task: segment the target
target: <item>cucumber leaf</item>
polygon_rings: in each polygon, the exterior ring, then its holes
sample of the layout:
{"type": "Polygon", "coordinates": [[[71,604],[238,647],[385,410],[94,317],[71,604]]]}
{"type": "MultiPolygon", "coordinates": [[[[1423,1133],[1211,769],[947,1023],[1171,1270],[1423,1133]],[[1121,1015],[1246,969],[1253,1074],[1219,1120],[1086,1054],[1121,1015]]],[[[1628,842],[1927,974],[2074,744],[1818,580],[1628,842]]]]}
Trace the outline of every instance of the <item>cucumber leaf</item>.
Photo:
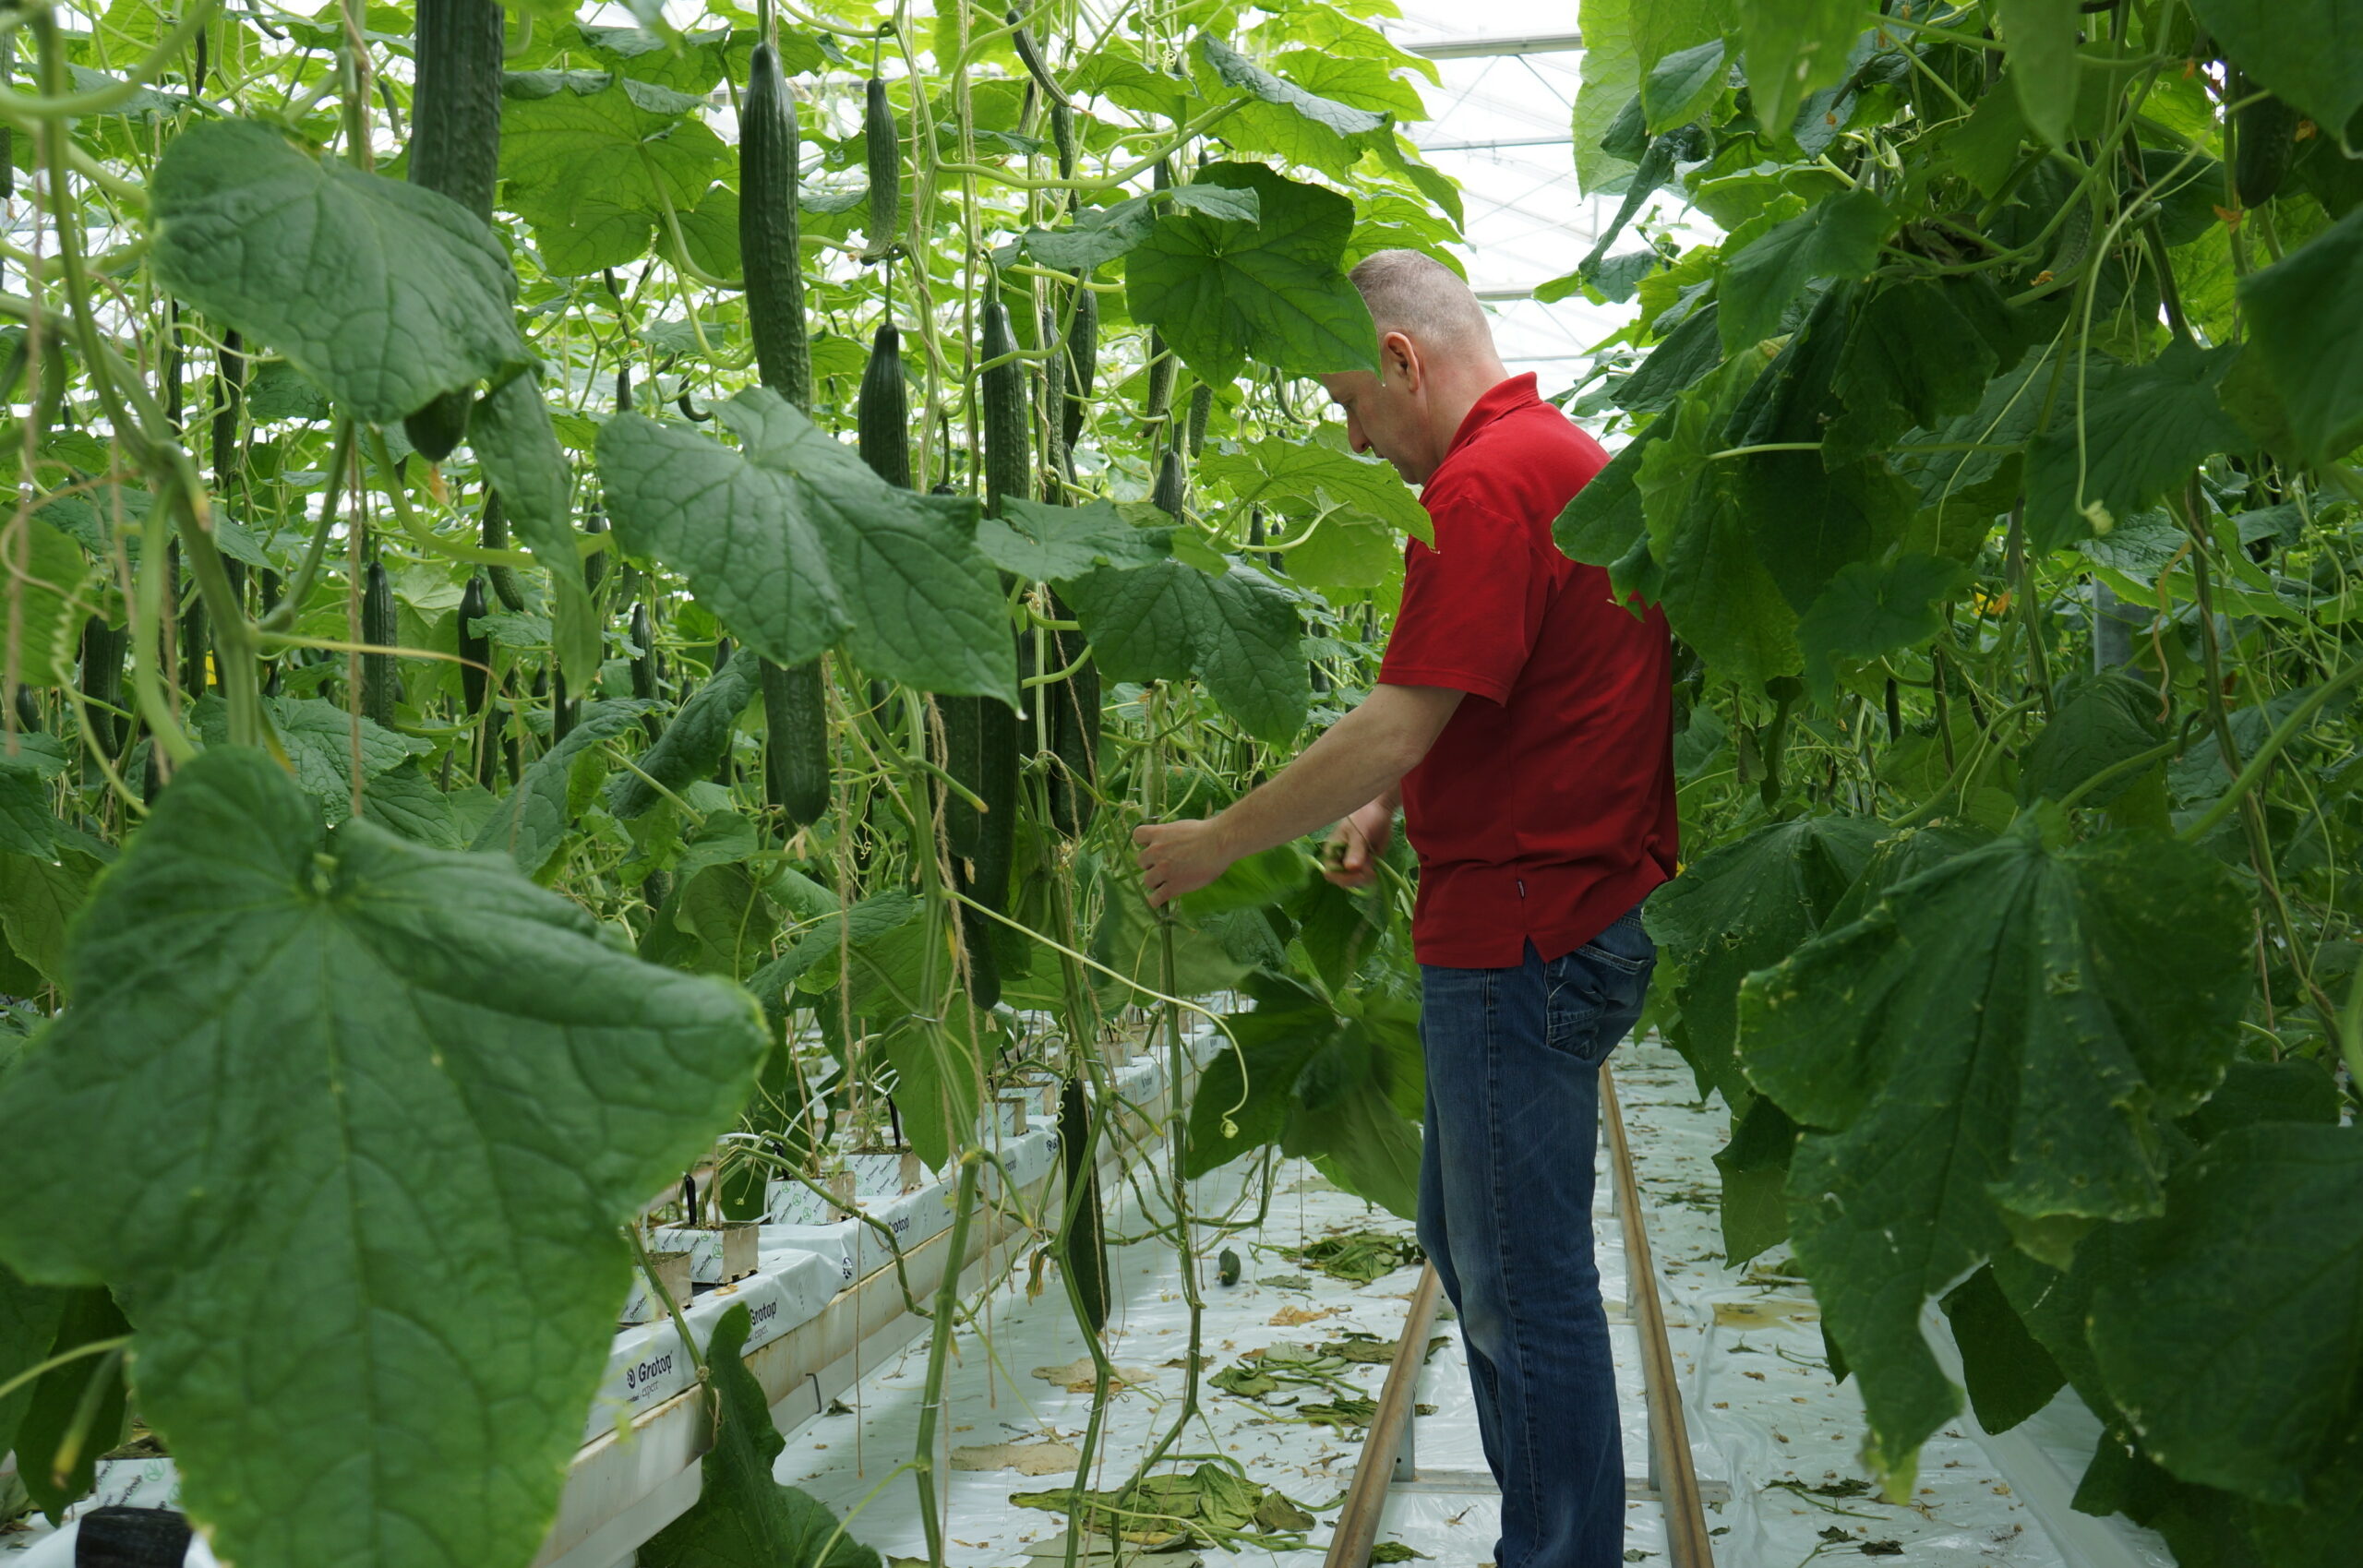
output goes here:
{"type": "Polygon", "coordinates": [[[241,119],[197,123],[167,144],[150,186],[155,267],[168,290],[287,360],[357,419],[380,425],[396,422],[438,396],[496,376],[527,358],[513,314],[514,280],[506,252],[486,223],[444,195],[305,153],[274,131],[241,119]]]}
{"type": "Polygon", "coordinates": [[[182,768],[74,929],[69,963],[76,1002],[27,1047],[0,1086],[0,1255],[27,1280],[110,1284],[135,1324],[139,1408],[173,1446],[187,1510],[228,1557],[252,1568],[302,1568],[351,1558],[356,1538],[381,1568],[527,1562],[546,1535],[603,1367],[630,1263],[617,1229],[737,1116],[768,1042],[752,1002],[733,987],[635,963],[599,940],[593,916],[489,856],[427,850],[361,820],[323,832],[317,807],[260,751],[222,747],[182,768]],[[137,1151],[138,1157],[91,1161],[92,1149],[137,1151]]]}

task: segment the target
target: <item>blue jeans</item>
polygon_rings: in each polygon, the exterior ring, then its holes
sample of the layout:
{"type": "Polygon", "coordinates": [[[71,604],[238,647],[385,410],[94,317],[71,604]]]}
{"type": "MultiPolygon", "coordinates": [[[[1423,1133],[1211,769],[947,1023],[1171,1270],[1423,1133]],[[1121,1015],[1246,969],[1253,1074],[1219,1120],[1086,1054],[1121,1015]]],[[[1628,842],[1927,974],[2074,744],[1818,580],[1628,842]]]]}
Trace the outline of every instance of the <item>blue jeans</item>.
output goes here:
{"type": "Polygon", "coordinates": [[[1613,1363],[1593,1248],[1592,1213],[1600,1066],[1638,1018],[1656,953],[1636,906],[1589,943],[1546,964],[1529,941],[1520,965],[1492,970],[1422,966],[1421,1028],[1427,1090],[1418,1232],[1462,1325],[1486,1456],[1502,1492],[1502,1533],[1493,1561],[1502,1568],[1621,1568],[1625,1482],[1613,1363]]]}

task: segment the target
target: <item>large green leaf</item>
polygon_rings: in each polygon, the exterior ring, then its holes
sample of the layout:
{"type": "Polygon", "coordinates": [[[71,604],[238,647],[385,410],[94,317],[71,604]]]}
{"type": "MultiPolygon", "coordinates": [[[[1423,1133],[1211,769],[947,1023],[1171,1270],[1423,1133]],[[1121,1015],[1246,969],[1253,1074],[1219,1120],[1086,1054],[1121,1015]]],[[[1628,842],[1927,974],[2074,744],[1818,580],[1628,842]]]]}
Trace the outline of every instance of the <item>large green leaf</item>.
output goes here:
{"type": "Polygon", "coordinates": [[[80,632],[90,606],[84,603],[83,587],[90,567],[68,535],[37,515],[28,515],[12,525],[8,533],[0,534],[0,591],[7,593],[8,611],[0,657],[10,658],[16,679],[24,685],[65,687],[73,682],[78,663],[80,632]]]}
{"type": "Polygon", "coordinates": [[[1127,570],[1102,569],[1074,581],[1066,591],[1103,672],[1114,680],[1140,682],[1196,676],[1223,709],[1258,737],[1277,742],[1291,738],[1303,723],[1311,700],[1307,664],[1301,651],[1299,613],[1286,593],[1260,572],[1236,561],[1219,577],[1175,560],[1127,570]]]}
{"type": "Polygon", "coordinates": [[[1990,1267],[1981,1269],[1943,1297],[1941,1303],[1962,1359],[1964,1383],[1981,1429],[1991,1434],[2009,1430],[2041,1410],[2065,1383],[2064,1374],[2006,1299],[1990,1267]]]}
{"type": "Polygon", "coordinates": [[[2363,1354],[2363,1136],[2347,1128],[2268,1122],[2229,1132],[2211,1143],[2171,1179],[2164,1216],[2126,1238],[2127,1269],[2094,1291],[2090,1337],[2104,1377],[2158,1462],[2180,1477],[2280,1504],[2326,1501],[2322,1487],[2339,1468],[2351,1472],[2363,1434],[2363,1395],[2353,1372],[2363,1354]]]}
{"type": "Polygon", "coordinates": [[[2363,59],[2355,47],[2359,18],[2351,0],[2193,0],[2191,11],[2234,61],[2259,83],[2311,115],[2325,129],[2346,126],[2363,102],[2363,59]]]}
{"type": "MultiPolygon", "coordinates": [[[[61,1522],[66,1510],[91,1491],[99,1454],[121,1442],[126,1422],[126,1393],[122,1355],[104,1352],[70,1359],[44,1373],[32,1387],[32,1395],[13,1434],[18,1470],[29,1495],[54,1523],[61,1522]]],[[[44,1351],[47,1359],[62,1358],[87,1346],[127,1335],[132,1328],[109,1290],[102,1285],[62,1290],[55,1337],[44,1351]]]]}
{"type": "Polygon", "coordinates": [[[2292,431],[2308,455],[2322,460],[2345,455],[2363,436],[2363,207],[2278,262],[2241,281],[2237,293],[2253,333],[2253,348],[2269,372],[2292,431]]]}
{"type": "MultiPolygon", "coordinates": [[[[49,1357],[67,1293],[50,1287],[30,1284],[0,1263],[0,1383],[6,1383],[49,1357]]],[[[32,1400],[35,1384],[28,1382],[0,1396],[0,1443],[14,1447],[18,1423],[32,1400]]]]}
{"type": "Polygon", "coordinates": [[[1975,409],[1997,365],[1995,348],[1954,303],[1952,293],[1936,282],[1914,282],[1888,288],[1866,302],[1849,329],[1834,385],[1847,405],[1847,413],[1831,425],[1824,442],[1825,463],[1832,467],[1855,457],[1879,450],[1914,426],[1930,427],[1975,409]]]}
{"type": "Polygon", "coordinates": [[[1601,194],[1601,187],[1617,176],[1632,160],[1616,158],[1602,150],[1601,140],[1626,105],[1637,98],[1641,79],[1632,24],[1632,0],[1580,0],[1577,12],[1585,46],[1579,57],[1580,83],[1572,106],[1571,126],[1577,178],[1585,196],[1601,194]]]}
{"type": "Polygon", "coordinates": [[[2053,147],[2066,146],[2079,95],[2080,66],[2077,50],[2081,18],[2077,0],[1994,0],[2007,50],[2005,73],[2025,122],[2040,140],[2053,147]]]}
{"type": "Polygon", "coordinates": [[[1388,463],[1362,458],[1318,441],[1268,436],[1231,451],[1207,451],[1196,471],[1202,484],[1224,484],[1240,503],[1310,517],[1325,517],[1340,512],[1374,521],[1391,533],[1405,534],[1433,545],[1433,522],[1418,497],[1388,463]]]}
{"type": "MultiPolygon", "coordinates": [[[[361,789],[366,792],[367,781],[433,748],[428,741],[386,729],[371,720],[320,699],[265,697],[261,708],[294,770],[294,783],[318,802],[332,824],[351,816],[357,760],[361,789]]],[[[195,718],[200,737],[210,747],[227,742],[227,708],[221,698],[208,695],[195,706],[195,718]]]]}
{"type": "Polygon", "coordinates": [[[1244,91],[1251,101],[1224,123],[1225,139],[1248,150],[1272,152],[1340,178],[1347,177],[1372,137],[1387,134],[1388,116],[1321,96],[1265,70],[1211,33],[1201,34],[1195,43],[1213,80],[1244,91]]]}
{"type": "Polygon", "coordinates": [[[604,656],[601,629],[586,586],[571,514],[571,476],[534,373],[526,370],[495,388],[474,405],[467,437],[521,541],[551,575],[554,593],[554,647],[563,669],[586,687],[596,675],[604,656]]]}
{"type": "Polygon", "coordinates": [[[2222,407],[2216,391],[2237,350],[2204,351],[2179,338],[2155,361],[2136,367],[2088,361],[2084,375],[2080,433],[2072,366],[2061,389],[2055,425],[2033,440],[2026,461],[2027,541],[2037,549],[2056,549],[2107,530],[2188,480],[2203,459],[2214,453],[2245,450],[2252,444],[2222,407]]]}
{"type": "Polygon", "coordinates": [[[1824,199],[1802,214],[1770,228],[1725,261],[1721,292],[1720,334],[1727,353],[1756,343],[1777,331],[1783,312],[1815,279],[1864,276],[1874,268],[1889,219],[1878,197],[1866,188],[1855,188],[1824,199]]]}
{"type": "Polygon", "coordinates": [[[1966,587],[1971,573],[1953,560],[1906,552],[1882,566],[1858,561],[1841,569],[1798,623],[1797,634],[1808,683],[1825,701],[1834,689],[1837,659],[1865,660],[1931,639],[1940,624],[1936,606],[1966,587]]]}
{"type": "Polygon", "coordinates": [[[1353,203],[1336,192],[1286,179],[1262,165],[1225,162],[1199,171],[1196,182],[1257,192],[1258,221],[1244,222],[1184,211],[1161,216],[1150,236],[1125,257],[1126,304],[1133,319],[1156,328],[1201,377],[1217,386],[1234,380],[1247,357],[1288,373],[1314,374],[1377,368],[1376,341],[1368,309],[1338,267],[1354,223],[1353,203]]]}
{"type": "Polygon", "coordinates": [[[616,1229],[737,1116],[767,1041],[751,1002],[731,987],[631,962],[600,940],[593,916],[488,856],[426,850],[359,820],[323,835],[316,807],[260,752],[216,747],[182,769],[77,928],[71,959],[77,999],[0,1081],[0,1252],[26,1278],[61,1284],[108,1281],[137,1325],[140,1409],[173,1445],[189,1513],[211,1529],[219,1551],[254,1568],[310,1568],[363,1555],[383,1568],[454,1568],[527,1561],[545,1535],[603,1366],[630,1260],[616,1229]],[[138,1158],[92,1161],[90,1150],[138,1151],[138,1158]]]}
{"type": "Polygon", "coordinates": [[[2219,1079],[2249,988],[2251,916],[2225,866],[2163,835],[2125,833],[2061,850],[2045,845],[2031,816],[2013,832],[1893,887],[1862,921],[1822,934],[1742,987],[1739,1052],[1749,1080],[1810,1130],[1798,1147],[1789,1186],[1795,1246],[1837,1341],[1861,1379],[1870,1424],[1865,1458],[1904,1496],[1919,1447],[1960,1406],[1920,1334],[1923,1304],[2011,1241],[2006,1212],[2018,1220],[2131,1218],[2155,1212],[2162,1199],[2156,1125],[2195,1107],[2219,1079]]]}
{"type": "Polygon", "coordinates": [[[976,543],[978,507],[972,498],[924,496],[890,485],[767,388],[750,388],[718,409],[743,443],[737,451],[679,425],[619,413],[600,429],[597,456],[617,534],[627,550],[654,556],[688,576],[692,589],[753,651],[784,665],[807,662],[841,637],[857,664],[868,670],[937,692],[1016,699],[1015,652],[997,574],[976,543]]]}
{"type": "Polygon", "coordinates": [[[1658,593],[1673,630],[1721,673],[1750,685],[1798,668],[1794,610],[1757,545],[1757,530],[1733,492],[1733,465],[1713,460],[1718,422],[1707,401],[1690,394],[1662,421],[1671,426],[1665,437],[1649,444],[1633,479],[1647,520],[1649,550],[1663,574],[1658,593]]]}
{"type": "Polygon", "coordinates": [[[1739,986],[1749,973],[1780,961],[1814,934],[1861,869],[1883,830],[1876,820],[1848,817],[1808,817],[1769,826],[1701,856],[1649,902],[1644,921],[1668,964],[1679,969],[1673,994],[1683,1011],[1688,1053],[1702,1084],[1721,1088],[1728,1103],[1740,1107],[1752,1094],[1734,1056],[1739,986]]]}
{"type": "Polygon", "coordinates": [[[508,78],[502,113],[500,162],[505,205],[528,221],[546,268],[558,274],[580,274],[636,260],[647,251],[669,207],[677,215],[694,209],[728,149],[697,114],[700,100],[661,86],[601,72],[525,72],[508,78]]]}
{"type": "Polygon", "coordinates": [[[154,263],[163,285],[221,323],[284,356],[359,420],[390,425],[442,394],[496,376],[526,357],[510,306],[515,284],[505,250],[482,221],[442,194],[304,153],[274,131],[244,120],[199,122],[169,141],[150,186],[154,263]]]}
{"type": "Polygon", "coordinates": [[[1868,7],[1862,0],[1753,0],[1737,7],[1745,66],[1757,123],[1774,127],[1788,126],[1805,96],[1842,80],[1849,73],[1848,53],[1865,25],[1868,7]]]}
{"type": "Polygon", "coordinates": [[[603,744],[622,732],[656,704],[631,699],[585,702],[569,732],[525,770],[518,785],[503,797],[473,839],[474,851],[509,854],[522,873],[537,879],[561,846],[572,827],[578,802],[586,803],[592,788],[607,771],[603,744]]]}
{"type": "Polygon", "coordinates": [[[752,1323],[748,1307],[736,1304],[718,1319],[705,1353],[713,1443],[701,1461],[701,1489],[696,1503],[638,1549],[641,1568],[879,1568],[878,1553],[844,1534],[827,1507],[805,1492],[773,1479],[773,1465],[786,1444],[771,1416],[767,1395],[741,1358],[752,1323]]]}
{"type": "Polygon", "coordinates": [[[983,520],[977,527],[978,545],[995,567],[1029,581],[1063,581],[1104,567],[1123,569],[1149,564],[1170,556],[1170,534],[1164,530],[1137,527],[1108,502],[1097,501],[1079,507],[1050,506],[1011,496],[1002,499],[999,516],[983,520]]]}
{"type": "MultiPolygon", "coordinates": [[[[2164,739],[2157,692],[2131,676],[2112,673],[2090,679],[2066,700],[2026,750],[2021,763],[2019,795],[2022,804],[2044,798],[2061,800],[2097,773],[2155,748],[2164,739]]],[[[2085,805],[2104,807],[2136,782],[2129,774],[2084,797],[2085,805]]]]}

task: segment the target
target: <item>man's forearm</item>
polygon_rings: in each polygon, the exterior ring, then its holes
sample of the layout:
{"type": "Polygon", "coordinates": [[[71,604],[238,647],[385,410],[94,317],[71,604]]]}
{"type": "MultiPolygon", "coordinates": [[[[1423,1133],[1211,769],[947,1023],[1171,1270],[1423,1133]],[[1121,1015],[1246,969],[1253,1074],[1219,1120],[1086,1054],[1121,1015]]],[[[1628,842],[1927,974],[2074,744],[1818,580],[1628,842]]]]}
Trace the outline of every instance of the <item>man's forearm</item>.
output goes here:
{"type": "Polygon", "coordinates": [[[1424,757],[1461,697],[1445,688],[1380,687],[1272,779],[1235,803],[1217,820],[1228,846],[1237,857],[1257,853],[1318,830],[1378,798],[1397,805],[1398,781],[1424,757]]]}

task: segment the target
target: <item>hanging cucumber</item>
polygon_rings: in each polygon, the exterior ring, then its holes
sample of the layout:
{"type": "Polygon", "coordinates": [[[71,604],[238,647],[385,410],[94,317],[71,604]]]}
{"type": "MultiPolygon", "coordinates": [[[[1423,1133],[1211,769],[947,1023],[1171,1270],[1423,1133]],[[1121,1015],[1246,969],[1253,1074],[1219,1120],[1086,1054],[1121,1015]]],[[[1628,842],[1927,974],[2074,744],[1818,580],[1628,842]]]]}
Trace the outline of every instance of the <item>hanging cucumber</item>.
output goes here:
{"type": "MultiPolygon", "coordinates": [[[[414,49],[413,138],[410,150],[410,183],[442,193],[489,224],[498,166],[506,13],[497,0],[418,0],[414,49]]],[[[404,419],[404,429],[413,445],[432,462],[447,457],[465,435],[473,389],[463,389],[441,395],[404,419]]]]}
{"type": "Polygon", "coordinates": [[[489,636],[475,628],[476,620],[487,612],[487,595],[485,579],[480,575],[471,576],[459,606],[458,650],[461,658],[464,712],[472,718],[483,712],[488,689],[491,650],[489,636]]]}
{"type": "Polygon", "coordinates": [[[866,231],[868,242],[863,260],[875,262],[885,259],[894,247],[900,231],[902,211],[900,137],[884,81],[873,74],[866,84],[864,134],[869,188],[869,215],[866,231]]]}
{"type": "Polygon", "coordinates": [[[1170,417],[1171,401],[1179,363],[1158,333],[1152,329],[1148,339],[1147,389],[1144,407],[1144,421],[1153,428],[1170,417]]]}
{"type": "Polygon", "coordinates": [[[899,347],[899,331],[891,321],[877,328],[872,351],[860,388],[857,410],[858,449],[863,461],[881,477],[897,487],[911,488],[912,479],[908,444],[909,422],[907,390],[899,347]]]}
{"type": "Polygon", "coordinates": [[[1065,101],[1054,98],[1050,113],[1050,121],[1061,179],[1073,179],[1078,162],[1079,146],[1073,110],[1065,101]]]}
{"type": "MultiPolygon", "coordinates": [[[[2234,176],[2235,196],[2242,209],[2259,206],[2274,197],[2294,161],[2299,115],[2276,96],[2267,95],[2236,111],[2234,176]]],[[[2236,98],[2253,94],[2255,86],[2241,74],[2235,77],[2233,91],[2236,98]]]]}
{"type": "Polygon", "coordinates": [[[770,803],[783,811],[791,821],[807,826],[818,821],[830,807],[831,796],[825,693],[820,663],[816,660],[789,668],[762,662],[762,684],[766,723],[766,794],[770,803]]]}
{"type": "Polygon", "coordinates": [[[1064,342],[1066,398],[1062,413],[1062,445],[1071,453],[1077,445],[1095,385],[1099,329],[1099,311],[1097,293],[1088,287],[1088,274],[1079,288],[1073,320],[1064,342]]]}
{"type": "MultiPolygon", "coordinates": [[[[1081,660],[1086,645],[1082,632],[1051,632],[1051,656],[1060,669],[1077,665],[1066,679],[1043,688],[1041,700],[1050,704],[1052,747],[1059,762],[1049,777],[1049,804],[1053,827],[1069,837],[1079,837],[1090,823],[1096,805],[1097,766],[1102,719],[1100,677],[1095,662],[1081,660]]],[[[1054,618],[1072,622],[1074,613],[1052,590],[1050,603],[1054,618]]]]}
{"type": "Polygon", "coordinates": [[[1070,1214],[1060,1238],[1061,1263],[1075,1284],[1089,1330],[1096,1335],[1105,1329],[1110,1307],[1105,1241],[1100,1221],[1100,1195],[1096,1164],[1091,1160],[1090,1109],[1080,1077],[1069,1076],[1062,1088],[1059,1116],[1059,1135],[1064,1172],[1063,1194],[1070,1214]]]}
{"type": "Polygon", "coordinates": [[[1202,455],[1209,421],[1213,398],[1212,387],[1202,382],[1193,389],[1185,427],[1187,451],[1193,460],[1202,455]]]}
{"type": "MultiPolygon", "coordinates": [[[[360,620],[362,642],[378,647],[391,647],[397,642],[399,634],[395,605],[389,578],[381,563],[373,560],[366,569],[360,620]]],[[[390,728],[394,722],[396,688],[396,659],[392,653],[364,652],[360,659],[361,703],[362,712],[375,724],[390,728]]]]}
{"type": "MultiPolygon", "coordinates": [[[[1061,504],[1063,499],[1062,482],[1071,472],[1071,465],[1062,438],[1063,421],[1062,414],[1066,405],[1066,356],[1062,351],[1050,353],[1044,365],[1044,379],[1040,406],[1045,412],[1043,435],[1049,449],[1045,453],[1042,495],[1045,504],[1061,504]]],[[[1059,343],[1057,315],[1054,307],[1046,304],[1038,317],[1038,341],[1051,346],[1059,343]]]]}
{"type": "MultiPolygon", "coordinates": [[[[645,604],[635,604],[630,618],[630,634],[635,652],[631,661],[630,683],[634,698],[644,700],[655,700],[659,694],[659,674],[652,622],[645,604]]],[[[642,725],[653,742],[661,736],[663,725],[654,713],[642,713],[642,725]]]]}
{"type": "MultiPolygon", "coordinates": [[[[990,806],[991,798],[985,751],[982,710],[990,700],[970,696],[941,696],[935,699],[943,736],[942,766],[946,773],[990,806]]],[[[942,803],[945,843],[954,860],[969,859],[981,852],[984,838],[983,819],[976,808],[955,794],[945,792],[942,803]]]]}
{"type": "Polygon", "coordinates": [[[659,788],[674,791],[713,774],[727,754],[736,720],[754,695],[754,661],[734,660],[724,665],[686,702],[659,737],[636,761],[638,772],[624,771],[612,777],[607,789],[607,807],[617,817],[629,818],[644,813],[662,798],[659,788]]]}
{"type": "Polygon", "coordinates": [[[989,514],[998,515],[1004,497],[1029,497],[1029,442],[1024,367],[1018,358],[1006,307],[996,298],[984,305],[980,360],[988,366],[978,376],[985,446],[986,504],[989,514]]]}
{"type": "MultiPolygon", "coordinates": [[[[507,550],[510,543],[505,513],[498,491],[487,485],[485,491],[480,523],[480,540],[486,549],[507,550]]],[[[486,575],[493,591],[504,607],[512,613],[524,612],[527,603],[515,569],[506,565],[487,565],[486,575]]]]}
{"type": "Polygon", "coordinates": [[[1157,476],[1150,497],[1152,504],[1178,521],[1182,516],[1184,509],[1184,496],[1180,452],[1175,446],[1167,445],[1160,457],[1157,476]]]}
{"type": "MultiPolygon", "coordinates": [[[[110,628],[102,616],[92,616],[86,621],[81,644],[81,695],[88,700],[112,710],[123,708],[123,663],[129,632],[110,628]]],[[[111,754],[121,749],[127,720],[118,713],[102,711],[90,714],[92,729],[111,754]]]]}
{"type": "Polygon", "coordinates": [[[756,45],[741,109],[739,235],[750,326],[762,383],[803,411],[810,402],[811,371],[803,298],[798,220],[798,127],[794,102],[772,44],[767,42],[756,45]]]}
{"type": "MultiPolygon", "coordinates": [[[[595,597],[607,574],[609,551],[604,548],[583,557],[582,568],[586,590],[595,597]]],[[[588,510],[583,521],[583,533],[595,537],[606,536],[609,531],[609,525],[604,510],[594,506],[588,510]]]]}

